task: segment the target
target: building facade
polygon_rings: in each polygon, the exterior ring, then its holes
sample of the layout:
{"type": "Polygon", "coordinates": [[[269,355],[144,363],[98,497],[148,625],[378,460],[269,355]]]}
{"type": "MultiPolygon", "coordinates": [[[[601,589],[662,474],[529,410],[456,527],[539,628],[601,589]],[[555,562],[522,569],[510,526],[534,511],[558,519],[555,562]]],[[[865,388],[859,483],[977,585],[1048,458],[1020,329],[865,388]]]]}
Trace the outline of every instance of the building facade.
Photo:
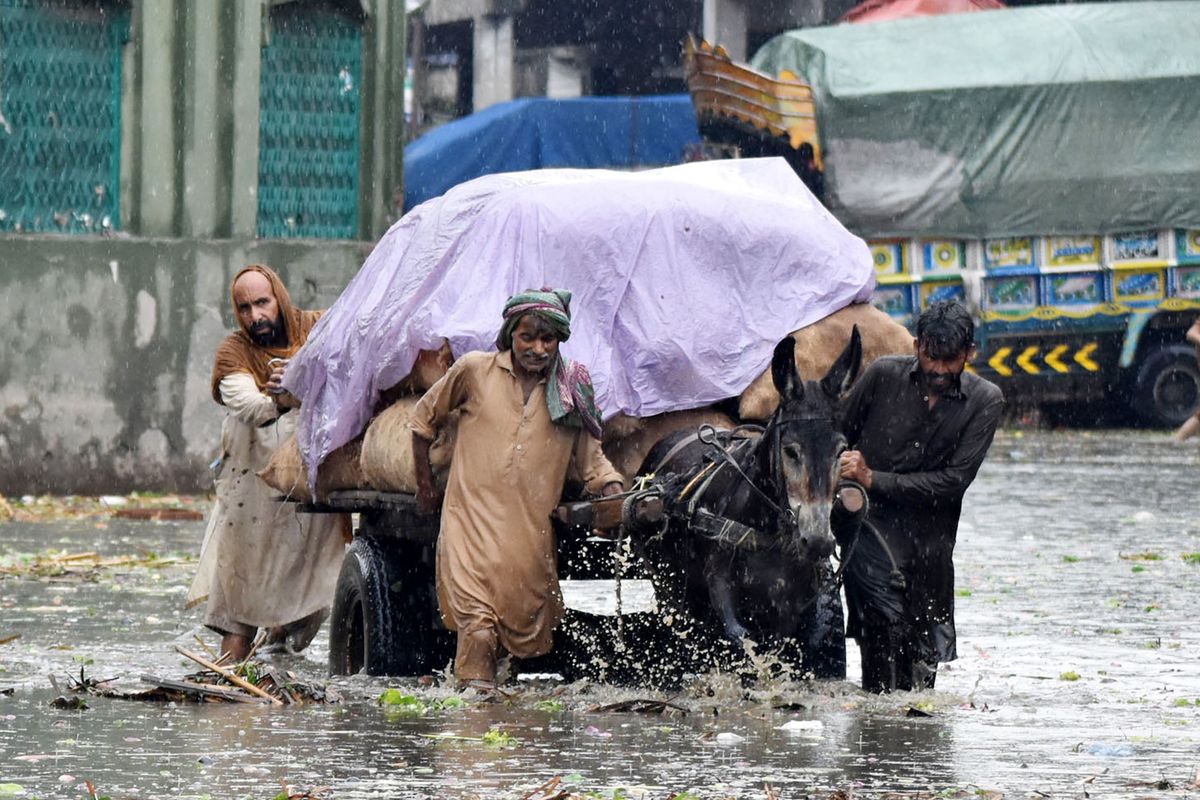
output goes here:
{"type": "Polygon", "coordinates": [[[855,4],[854,0],[652,0],[648,2],[563,3],[556,0],[425,0],[417,4],[411,19],[414,134],[428,126],[522,96],[630,95],[685,92],[682,61],[683,43],[690,32],[723,45],[735,59],[743,60],[770,37],[785,30],[833,22],[855,4]]]}

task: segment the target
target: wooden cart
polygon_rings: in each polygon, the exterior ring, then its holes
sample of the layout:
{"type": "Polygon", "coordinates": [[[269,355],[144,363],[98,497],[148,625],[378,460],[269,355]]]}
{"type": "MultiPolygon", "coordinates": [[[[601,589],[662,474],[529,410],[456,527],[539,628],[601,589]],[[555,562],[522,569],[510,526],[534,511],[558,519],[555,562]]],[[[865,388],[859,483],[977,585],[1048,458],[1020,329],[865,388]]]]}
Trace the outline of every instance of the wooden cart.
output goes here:
{"type": "MultiPolygon", "coordinates": [[[[357,513],[358,523],[338,580],[330,621],[329,673],[405,676],[422,675],[446,666],[454,654],[454,635],[442,626],[436,605],[434,554],[440,523],[439,516],[417,514],[414,495],[361,490],[335,491],[320,502],[302,506],[302,511],[317,513],[357,513]]],[[[552,519],[558,534],[560,575],[563,579],[612,577],[613,551],[624,535],[658,526],[666,515],[662,498],[653,488],[591,501],[565,503],[556,509],[552,519]],[[591,535],[598,530],[605,536],[591,535]]],[[[557,652],[541,663],[539,671],[569,672],[570,653],[557,652]]]]}

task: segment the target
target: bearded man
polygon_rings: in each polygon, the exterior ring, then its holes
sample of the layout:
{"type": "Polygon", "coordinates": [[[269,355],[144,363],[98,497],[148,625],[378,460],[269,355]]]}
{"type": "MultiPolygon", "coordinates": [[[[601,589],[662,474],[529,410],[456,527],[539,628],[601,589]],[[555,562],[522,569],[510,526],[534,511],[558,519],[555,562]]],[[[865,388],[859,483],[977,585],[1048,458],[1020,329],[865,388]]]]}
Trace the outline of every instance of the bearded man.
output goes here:
{"type": "Polygon", "coordinates": [[[956,658],[953,552],[963,496],[987,454],[1003,408],[1002,393],[995,385],[963,369],[975,352],[973,321],[965,308],[956,302],[933,303],[917,320],[914,356],[886,356],[875,361],[852,387],[844,411],[844,432],[850,449],[841,455],[840,478],[861,484],[870,500],[867,521],[879,535],[864,525],[847,563],[845,585],[849,616],[847,634],[857,639],[862,656],[862,688],[874,692],[933,688],[938,664],[956,658]]]}
{"type": "Polygon", "coordinates": [[[247,657],[258,628],[269,629],[268,645],[297,652],[307,646],[328,614],[344,552],[346,520],[340,516],[297,513],[294,503],[282,502],[257,474],[294,430],[297,402],[280,384],[286,362],[303,344],[321,312],[295,309],[280,278],[267,266],[251,265],[237,273],[231,287],[231,301],[241,329],[229,335],[217,349],[211,382],[212,397],[227,410],[222,431],[222,454],[216,481],[216,499],[202,547],[199,569],[188,596],[188,607],[207,599],[204,624],[222,635],[221,650],[237,660],[247,657]]]}
{"type": "Polygon", "coordinates": [[[517,294],[506,302],[496,353],[472,352],[459,359],[418,403],[411,420],[418,487],[418,509],[427,514],[442,508],[436,563],[437,592],[441,616],[448,629],[457,631],[455,674],[461,686],[487,691],[494,689],[498,648],[523,659],[547,653],[552,647],[552,633],[564,612],[557,573],[555,540],[550,518],[569,476],[583,483],[590,493],[608,495],[622,491],[622,477],[605,458],[600,447],[601,421],[587,369],[560,356],[559,345],[570,337],[569,291],[545,289],[517,294]],[[428,453],[430,444],[453,411],[461,412],[444,502],[437,495],[428,453]]]}

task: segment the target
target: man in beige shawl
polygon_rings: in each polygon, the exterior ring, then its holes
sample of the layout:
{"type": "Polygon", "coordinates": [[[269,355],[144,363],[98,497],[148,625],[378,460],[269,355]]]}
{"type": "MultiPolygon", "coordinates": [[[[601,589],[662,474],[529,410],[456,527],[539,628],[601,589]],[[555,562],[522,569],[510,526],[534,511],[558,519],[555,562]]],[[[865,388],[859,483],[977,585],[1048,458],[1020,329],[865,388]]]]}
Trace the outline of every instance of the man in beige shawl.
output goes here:
{"type": "Polygon", "coordinates": [[[274,450],[293,432],[296,413],[288,413],[298,402],[280,386],[284,364],[304,342],[321,312],[296,310],[280,278],[268,267],[253,264],[238,272],[231,287],[231,298],[240,329],[227,337],[217,350],[212,377],[212,397],[228,411],[222,428],[222,454],[216,482],[216,500],[202,546],[199,571],[188,594],[188,607],[208,599],[204,624],[222,635],[221,650],[236,659],[246,658],[258,628],[269,629],[271,643],[296,651],[308,645],[328,612],[344,552],[343,518],[327,515],[297,514],[294,505],[274,499],[276,495],[256,474],[267,465],[274,450]]]}
{"type": "Polygon", "coordinates": [[[555,541],[550,519],[569,475],[584,483],[589,492],[607,495],[622,491],[621,477],[603,455],[600,445],[600,420],[586,368],[559,356],[558,345],[570,336],[569,293],[560,289],[518,294],[507,302],[496,353],[472,352],[459,359],[419,402],[411,419],[418,488],[418,508],[426,514],[442,509],[436,564],[439,609],[446,627],[457,632],[455,673],[461,685],[487,691],[494,689],[498,647],[522,659],[544,654],[552,648],[552,632],[564,612],[557,574],[555,541]],[[428,452],[439,429],[454,410],[462,411],[443,505],[436,494],[428,452]]]}

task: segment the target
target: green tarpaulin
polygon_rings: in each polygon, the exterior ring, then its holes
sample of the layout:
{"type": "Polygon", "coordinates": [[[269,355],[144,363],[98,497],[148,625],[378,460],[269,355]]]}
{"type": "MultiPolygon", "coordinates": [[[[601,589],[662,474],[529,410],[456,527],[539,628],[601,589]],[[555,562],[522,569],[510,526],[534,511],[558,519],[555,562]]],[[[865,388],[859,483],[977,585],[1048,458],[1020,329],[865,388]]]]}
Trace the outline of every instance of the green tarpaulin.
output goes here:
{"type": "Polygon", "coordinates": [[[753,66],[772,75],[788,69],[813,84],[826,170],[826,202],[846,225],[862,236],[940,235],[965,238],[1031,234],[1103,233],[1146,228],[1200,228],[1200,1],[1068,4],[832,26],[788,32],[771,40],[753,57],[753,66]]]}

